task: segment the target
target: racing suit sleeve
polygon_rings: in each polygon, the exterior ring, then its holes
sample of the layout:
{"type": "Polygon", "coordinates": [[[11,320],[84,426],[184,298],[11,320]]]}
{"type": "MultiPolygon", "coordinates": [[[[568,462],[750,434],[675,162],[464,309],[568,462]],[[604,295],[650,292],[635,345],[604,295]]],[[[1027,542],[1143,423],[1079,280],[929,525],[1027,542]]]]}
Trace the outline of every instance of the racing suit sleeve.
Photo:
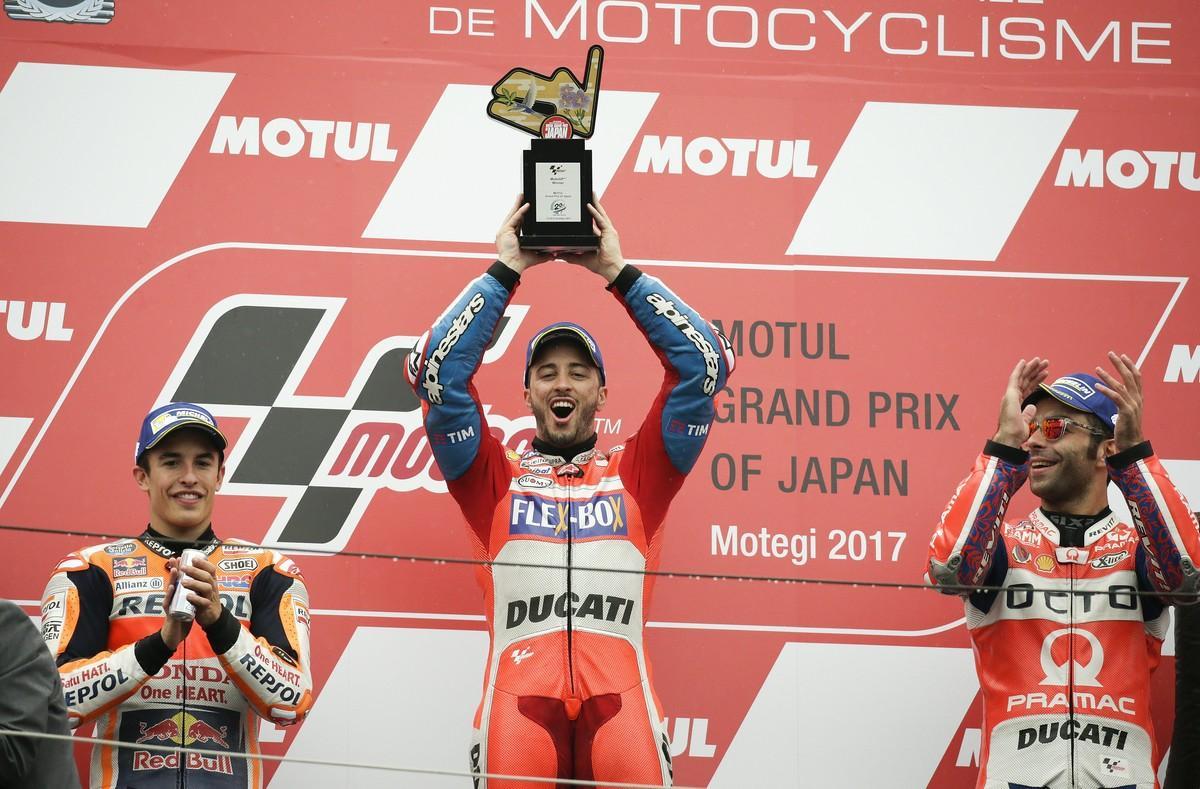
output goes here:
{"type": "MultiPolygon", "coordinates": [[[[1149,589],[1159,592],[1195,594],[1200,590],[1200,572],[1196,569],[1200,558],[1200,533],[1195,515],[1181,494],[1174,486],[1147,440],[1108,458],[1109,475],[1126,499],[1135,527],[1140,535],[1138,568],[1143,582],[1149,589]]],[[[1163,600],[1168,603],[1194,603],[1198,598],[1172,598],[1163,600]]]]}
{"type": "Polygon", "coordinates": [[[131,644],[124,644],[112,650],[108,650],[108,619],[113,600],[112,582],[104,571],[76,553],[59,562],[42,596],[42,637],[54,658],[62,683],[68,723],[74,728],[124,701],[164,666],[171,657],[171,651],[157,631],[131,644]]]}
{"type": "Polygon", "coordinates": [[[472,380],[506,307],[519,283],[519,275],[497,260],[481,277],[472,281],[420,340],[408,358],[407,369],[408,379],[423,402],[425,432],[436,461],[453,496],[482,544],[486,547],[491,513],[512,480],[501,441],[491,434],[472,380]]]}
{"type": "Polygon", "coordinates": [[[714,396],[724,388],[736,362],[731,345],[722,334],[655,277],[627,264],[608,287],[626,308],[664,367],[664,381],[642,425],[627,442],[620,472],[623,483],[639,503],[648,531],[662,522],[668,506],[699,457],[715,417],[714,396]]]}
{"type": "Polygon", "coordinates": [[[216,622],[205,629],[209,643],[231,679],[257,714],[280,725],[292,725],[306,716],[313,703],[309,640],[310,619],[307,591],[298,567],[287,557],[277,556],[274,565],[261,570],[253,580],[250,592],[252,612],[249,626],[244,626],[225,608],[216,622]]]}
{"type": "Polygon", "coordinates": [[[997,565],[997,554],[1004,551],[1002,531],[1005,513],[1013,496],[1025,482],[1029,469],[1029,452],[989,440],[978,457],[969,475],[960,483],[945,510],[931,540],[928,555],[928,580],[935,585],[979,585],[990,579],[991,572],[997,565]]]}

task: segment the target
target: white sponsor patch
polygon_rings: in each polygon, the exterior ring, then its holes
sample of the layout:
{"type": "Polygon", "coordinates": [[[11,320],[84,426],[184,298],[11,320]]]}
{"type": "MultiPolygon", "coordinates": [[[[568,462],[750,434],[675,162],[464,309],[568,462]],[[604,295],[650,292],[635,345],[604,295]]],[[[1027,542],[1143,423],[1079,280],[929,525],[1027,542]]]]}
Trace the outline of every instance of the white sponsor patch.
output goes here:
{"type": "Polygon", "coordinates": [[[65,607],[66,593],[58,593],[51,596],[44,601],[41,607],[41,617],[43,624],[54,622],[62,622],[65,615],[65,607]]]}
{"type": "Polygon", "coordinates": [[[223,570],[229,572],[235,572],[245,570],[253,570],[259,565],[255,559],[245,558],[247,559],[229,559],[218,561],[218,567],[223,570]]]}
{"type": "Polygon", "coordinates": [[[252,554],[256,554],[260,553],[265,549],[255,546],[245,546],[226,543],[222,548],[222,553],[226,556],[252,554]]]}
{"type": "Polygon", "coordinates": [[[552,486],[553,482],[548,478],[536,476],[532,474],[526,474],[518,478],[517,482],[520,486],[532,488],[546,488],[552,486]]]}
{"type": "Polygon", "coordinates": [[[104,550],[106,554],[118,556],[132,553],[136,548],[135,542],[130,541],[128,542],[123,542],[105,546],[104,550]]]}
{"type": "Polygon", "coordinates": [[[114,594],[160,590],[165,588],[165,582],[163,578],[159,577],[148,577],[150,578],[130,579],[124,579],[116,580],[114,584],[114,594]]]}

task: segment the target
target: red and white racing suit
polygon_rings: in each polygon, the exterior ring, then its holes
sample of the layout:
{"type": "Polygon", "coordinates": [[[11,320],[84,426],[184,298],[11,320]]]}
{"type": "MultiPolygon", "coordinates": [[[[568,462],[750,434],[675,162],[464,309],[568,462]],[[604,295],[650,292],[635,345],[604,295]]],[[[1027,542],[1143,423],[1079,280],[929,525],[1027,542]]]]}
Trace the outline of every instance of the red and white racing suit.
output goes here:
{"type": "Polygon", "coordinates": [[[951,500],[931,541],[928,578],[936,584],[1000,586],[1004,591],[977,591],[965,597],[966,616],[984,700],[983,746],[978,788],[1039,787],[1093,789],[1097,787],[1155,788],[1158,759],[1150,708],[1150,676],[1158,663],[1168,621],[1165,605],[1177,600],[1136,593],[1196,592],[1200,539],[1195,518],[1146,442],[1108,458],[1109,474],[1126,499],[1134,521],[1127,523],[1106,509],[1096,517],[1080,519],[1037,510],[1016,525],[1003,522],[1007,505],[1028,476],[1029,453],[990,440],[951,500]]]}
{"type": "Polygon", "coordinates": [[[228,756],[177,755],[148,750],[136,745],[184,746],[221,751],[258,753],[258,716],[286,726],[304,718],[312,702],[309,662],[309,617],[307,593],[298,567],[279,553],[236,541],[219,541],[210,529],[193,544],[181,545],[148,529],[141,537],[96,545],[68,555],[56,566],[42,600],[42,635],[58,663],[71,727],[95,720],[97,738],[127,742],[133,747],[95,746],[92,757],[90,786],[94,789],[203,789],[258,788],[264,784],[261,762],[228,756]],[[171,578],[165,562],[183,547],[196,547],[218,568],[217,585],[225,612],[205,631],[196,622],[173,654],[159,635],[167,605],[164,592],[171,578]]]}
{"type": "MultiPolygon", "coordinates": [[[[667,508],[699,456],[715,414],[712,396],[723,388],[733,360],[727,341],[659,281],[627,265],[608,289],[621,300],[663,363],[666,377],[644,423],[626,443],[605,453],[581,446],[571,458],[532,449],[522,454],[506,450],[489,431],[471,380],[519,278],[500,263],[471,283],[412,352],[408,375],[425,403],[425,427],[437,461],[468,524],[476,556],[499,564],[479,568],[491,645],[471,756],[472,770],[496,773],[670,784],[669,747],[642,637],[654,578],[643,574],[657,566],[667,508]]],[[[512,782],[492,781],[492,789],[512,782]]]]}

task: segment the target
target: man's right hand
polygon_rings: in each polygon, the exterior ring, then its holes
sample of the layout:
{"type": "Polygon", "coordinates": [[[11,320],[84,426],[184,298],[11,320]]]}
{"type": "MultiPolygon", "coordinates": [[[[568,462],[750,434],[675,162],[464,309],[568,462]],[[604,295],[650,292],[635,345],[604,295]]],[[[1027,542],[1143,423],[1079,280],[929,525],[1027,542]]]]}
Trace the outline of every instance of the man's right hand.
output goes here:
{"type": "Polygon", "coordinates": [[[1049,362],[1037,356],[1028,361],[1021,358],[1012,370],[1002,399],[997,430],[992,440],[1018,449],[1028,440],[1030,435],[1029,426],[1033,420],[1036,407],[1032,404],[1023,408],[1022,403],[1046,379],[1049,362]]]}
{"type": "MultiPolygon", "coordinates": [[[[174,651],[186,637],[191,627],[192,622],[182,622],[172,617],[168,613],[164,617],[163,623],[159,633],[167,647],[174,651]]],[[[168,561],[168,567],[171,572],[170,580],[165,591],[164,609],[168,608],[173,597],[180,575],[178,570],[173,564],[178,559],[173,559],[168,561]]]]}
{"type": "Polygon", "coordinates": [[[553,256],[541,251],[520,248],[518,232],[525,214],[530,207],[522,195],[518,195],[509,215],[496,234],[497,257],[500,262],[520,275],[528,268],[551,259],[553,256]]]}

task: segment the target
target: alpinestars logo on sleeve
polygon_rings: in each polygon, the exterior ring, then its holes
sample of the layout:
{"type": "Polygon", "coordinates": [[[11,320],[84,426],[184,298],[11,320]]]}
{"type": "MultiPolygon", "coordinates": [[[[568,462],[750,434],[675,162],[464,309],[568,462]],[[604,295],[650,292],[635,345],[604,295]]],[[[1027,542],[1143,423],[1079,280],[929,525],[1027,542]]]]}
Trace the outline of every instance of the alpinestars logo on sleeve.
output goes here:
{"type": "MultiPolygon", "coordinates": [[[[331,396],[297,395],[296,391],[346,302],[342,298],[242,295],[220,301],[204,317],[157,399],[202,403],[218,417],[248,418],[246,427],[230,451],[222,494],[283,497],[285,501],[263,540],[286,546],[344,548],[377,489],[446,491],[424,434],[420,402],[405,379],[405,360],[418,340],[416,336],[392,336],[379,341],[367,354],[344,394],[331,396]]],[[[489,423],[503,432],[506,445],[515,446],[533,437],[533,417],[508,419],[489,413],[489,423]]],[[[518,307],[503,317],[488,354],[502,356],[525,312],[518,307]]]]}

